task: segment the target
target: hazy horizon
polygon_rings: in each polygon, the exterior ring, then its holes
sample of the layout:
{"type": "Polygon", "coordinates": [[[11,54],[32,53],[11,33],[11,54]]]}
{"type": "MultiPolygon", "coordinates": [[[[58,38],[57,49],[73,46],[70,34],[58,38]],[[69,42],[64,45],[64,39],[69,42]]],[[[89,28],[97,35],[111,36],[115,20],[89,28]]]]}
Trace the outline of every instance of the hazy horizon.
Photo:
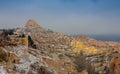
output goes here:
{"type": "Polygon", "coordinates": [[[24,27],[28,19],[32,19],[37,21],[42,27],[51,29],[58,32],[62,32],[62,33],[75,35],[82,34],[89,35],[87,34],[96,35],[120,35],[119,33],[120,29],[120,0],[0,0],[0,28],[7,28],[24,27]]]}

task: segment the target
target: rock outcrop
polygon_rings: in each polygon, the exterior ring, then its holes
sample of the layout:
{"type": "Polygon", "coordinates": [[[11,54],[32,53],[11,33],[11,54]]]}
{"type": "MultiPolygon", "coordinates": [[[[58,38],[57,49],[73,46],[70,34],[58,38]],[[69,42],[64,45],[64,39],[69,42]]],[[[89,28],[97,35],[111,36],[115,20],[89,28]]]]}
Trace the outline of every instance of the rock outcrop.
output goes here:
{"type": "Polygon", "coordinates": [[[2,74],[55,74],[55,71],[50,68],[47,64],[43,62],[42,57],[42,55],[41,57],[39,53],[38,55],[38,51],[37,53],[38,57],[34,56],[31,52],[36,49],[31,49],[27,50],[29,49],[25,46],[17,46],[15,47],[1,48],[1,50],[4,50],[9,53],[9,55],[3,58],[7,58],[7,61],[2,60],[4,61],[4,64],[2,64],[0,63],[1,64],[0,67],[2,71],[3,69],[2,74]]]}
{"type": "Polygon", "coordinates": [[[25,27],[28,28],[39,27],[39,24],[35,21],[31,19],[29,19],[26,24],[25,27]]]}

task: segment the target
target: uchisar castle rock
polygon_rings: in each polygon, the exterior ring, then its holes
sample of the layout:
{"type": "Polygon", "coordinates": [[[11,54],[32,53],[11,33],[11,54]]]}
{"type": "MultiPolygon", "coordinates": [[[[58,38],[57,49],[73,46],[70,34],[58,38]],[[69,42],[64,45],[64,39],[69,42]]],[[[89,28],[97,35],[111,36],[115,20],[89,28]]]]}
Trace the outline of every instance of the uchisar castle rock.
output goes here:
{"type": "Polygon", "coordinates": [[[1,29],[0,32],[0,74],[120,74],[120,44],[119,42],[105,41],[96,40],[92,38],[86,37],[85,35],[75,36],[71,36],[63,34],[64,33],[55,32],[52,30],[43,28],[35,21],[31,19],[29,19],[24,28],[10,29],[1,29]]]}

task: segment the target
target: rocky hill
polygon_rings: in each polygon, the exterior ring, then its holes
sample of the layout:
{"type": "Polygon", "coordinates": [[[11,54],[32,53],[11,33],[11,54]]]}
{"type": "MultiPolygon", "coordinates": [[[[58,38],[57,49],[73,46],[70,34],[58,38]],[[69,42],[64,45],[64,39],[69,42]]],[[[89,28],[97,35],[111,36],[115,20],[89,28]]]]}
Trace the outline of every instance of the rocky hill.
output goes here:
{"type": "Polygon", "coordinates": [[[120,55],[119,57],[120,51],[120,43],[118,42],[111,42],[101,41],[90,38],[87,37],[83,35],[79,36],[71,36],[65,35],[61,33],[55,32],[49,29],[46,29],[42,27],[35,21],[31,19],[29,19],[24,28],[20,29],[16,29],[10,33],[13,35],[9,35],[9,30],[1,32],[0,37],[1,44],[0,42],[0,74],[109,74],[107,73],[115,74],[119,74],[120,72],[119,66],[120,62],[120,55]],[[7,34],[5,37],[4,34],[7,34]]]}
{"type": "Polygon", "coordinates": [[[27,34],[29,34],[33,40],[36,45],[37,45],[37,49],[44,50],[55,50],[53,49],[57,50],[61,50],[65,48],[68,48],[69,43],[70,45],[70,39],[71,41],[70,37],[61,33],[55,32],[49,29],[42,28],[41,26],[37,26],[37,27],[35,26],[39,24],[35,23],[37,24],[33,23],[32,24],[31,22],[36,22],[34,21],[31,20],[31,21],[28,21],[25,27],[26,27],[23,31],[27,34]],[[32,26],[31,25],[36,25],[34,26],[30,27],[32,26]],[[28,23],[30,22],[31,23],[31,24],[28,23]]]}

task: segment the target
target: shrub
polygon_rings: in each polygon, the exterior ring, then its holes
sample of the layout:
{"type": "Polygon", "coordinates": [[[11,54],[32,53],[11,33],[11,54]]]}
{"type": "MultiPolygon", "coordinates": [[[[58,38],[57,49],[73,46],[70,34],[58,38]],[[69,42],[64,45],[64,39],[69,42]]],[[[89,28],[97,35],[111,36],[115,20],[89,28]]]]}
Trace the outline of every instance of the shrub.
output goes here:
{"type": "Polygon", "coordinates": [[[12,35],[14,31],[14,29],[10,29],[8,30],[3,30],[3,33],[1,33],[5,36],[10,35],[12,35]]]}
{"type": "Polygon", "coordinates": [[[40,74],[54,74],[52,72],[48,71],[45,67],[41,66],[38,72],[40,74]]]}
{"type": "Polygon", "coordinates": [[[1,47],[0,50],[0,62],[7,61],[8,55],[1,47]]]}
{"type": "Polygon", "coordinates": [[[75,61],[76,67],[78,71],[79,72],[80,72],[86,69],[86,59],[85,61],[86,56],[84,55],[82,51],[81,50],[78,56],[77,56],[75,61]]]}
{"type": "Polygon", "coordinates": [[[87,70],[88,72],[88,74],[94,74],[94,67],[92,66],[90,61],[88,60],[86,60],[86,55],[82,52],[84,51],[80,51],[79,55],[77,56],[75,62],[74,62],[76,65],[76,69],[77,67],[78,72],[82,72],[83,70],[87,70]]]}
{"type": "Polygon", "coordinates": [[[34,43],[31,37],[29,36],[28,35],[28,40],[29,46],[32,46],[34,43]]]}

